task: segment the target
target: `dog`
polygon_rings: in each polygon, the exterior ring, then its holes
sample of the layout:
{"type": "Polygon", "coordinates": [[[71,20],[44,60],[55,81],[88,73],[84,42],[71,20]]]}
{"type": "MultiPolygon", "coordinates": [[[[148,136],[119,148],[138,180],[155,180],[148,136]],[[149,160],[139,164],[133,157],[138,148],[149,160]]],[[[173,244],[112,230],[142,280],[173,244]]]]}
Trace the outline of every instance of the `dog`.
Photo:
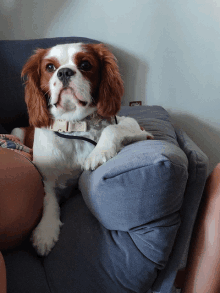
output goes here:
{"type": "Polygon", "coordinates": [[[33,162],[39,170],[43,177],[45,194],[43,208],[42,219],[32,233],[31,241],[39,256],[47,256],[58,240],[62,224],[60,220],[60,194],[64,194],[69,186],[76,187],[80,174],[85,170],[94,170],[117,154],[123,146],[135,142],[153,138],[152,134],[140,129],[139,125],[135,119],[128,117],[116,117],[121,105],[121,101],[124,91],[123,83],[115,57],[104,44],[95,44],[74,43],[58,45],[48,49],[37,49],[24,66],[21,74],[25,81],[25,96],[29,117],[29,124],[35,128],[33,151],[33,162]]]}

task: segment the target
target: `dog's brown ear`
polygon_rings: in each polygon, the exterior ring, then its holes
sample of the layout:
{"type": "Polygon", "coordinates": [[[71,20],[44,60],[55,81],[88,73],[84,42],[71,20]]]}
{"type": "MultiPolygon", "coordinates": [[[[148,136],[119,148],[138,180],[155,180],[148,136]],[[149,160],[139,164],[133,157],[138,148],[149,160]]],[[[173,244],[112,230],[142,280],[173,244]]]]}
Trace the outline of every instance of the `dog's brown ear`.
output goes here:
{"type": "Polygon", "coordinates": [[[29,123],[35,127],[46,127],[50,125],[50,117],[48,109],[47,104],[46,98],[40,87],[41,71],[41,63],[43,56],[45,56],[47,49],[39,49],[32,55],[24,66],[22,70],[21,77],[24,78],[26,77],[25,86],[25,101],[27,105],[29,117],[29,123]]]}
{"type": "Polygon", "coordinates": [[[99,88],[97,107],[97,111],[99,115],[106,118],[114,116],[120,109],[121,105],[121,101],[124,91],[123,82],[119,70],[115,56],[111,53],[107,47],[102,44],[95,44],[93,46],[99,57],[101,61],[101,80],[99,88]]]}

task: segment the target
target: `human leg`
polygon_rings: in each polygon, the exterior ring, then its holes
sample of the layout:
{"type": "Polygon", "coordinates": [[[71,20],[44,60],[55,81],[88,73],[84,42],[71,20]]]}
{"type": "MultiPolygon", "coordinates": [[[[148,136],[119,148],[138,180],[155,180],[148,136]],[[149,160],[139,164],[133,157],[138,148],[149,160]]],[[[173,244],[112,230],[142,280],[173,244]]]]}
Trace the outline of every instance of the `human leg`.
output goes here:
{"type": "Polygon", "coordinates": [[[0,251],[0,293],[6,293],[6,272],[4,260],[2,255],[0,251]]]}
{"type": "Polygon", "coordinates": [[[0,224],[0,250],[12,248],[21,243],[30,233],[40,220],[42,210],[44,193],[43,183],[42,183],[39,172],[29,160],[20,154],[8,149],[0,149],[0,224]]]}
{"type": "Polygon", "coordinates": [[[186,275],[183,293],[220,293],[220,165],[219,163],[207,180],[205,192],[197,218],[190,247],[189,255],[186,270],[186,275]]]}

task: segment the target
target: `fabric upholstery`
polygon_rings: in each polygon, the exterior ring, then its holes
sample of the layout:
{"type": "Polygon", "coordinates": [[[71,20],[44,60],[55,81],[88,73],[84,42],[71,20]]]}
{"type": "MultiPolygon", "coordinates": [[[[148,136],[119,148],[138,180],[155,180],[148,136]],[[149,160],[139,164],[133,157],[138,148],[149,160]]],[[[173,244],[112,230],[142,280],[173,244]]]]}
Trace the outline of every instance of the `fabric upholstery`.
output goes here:
{"type": "MultiPolygon", "coordinates": [[[[146,107],[142,107],[139,117],[134,112],[129,114],[137,119],[143,127],[154,135],[155,140],[149,140],[132,144],[126,147],[114,158],[107,163],[98,168],[95,172],[84,172],[80,181],[80,188],[87,204],[102,224],[109,229],[126,231],[150,221],[154,221],[157,217],[159,211],[160,217],[164,217],[175,211],[178,211],[181,206],[187,177],[187,159],[182,150],[178,146],[175,131],[170,122],[167,113],[162,107],[150,106],[146,107]],[[112,195],[112,186],[114,186],[114,192],[112,195]],[[176,193],[177,185],[179,190],[178,194],[176,193]],[[129,189],[125,188],[130,185],[129,189]],[[178,179],[182,178],[182,182],[178,179]],[[171,205],[170,201],[174,202],[171,205]],[[152,119],[152,112],[154,117],[152,119]]],[[[118,113],[123,115],[130,111],[130,107],[123,107],[122,111],[118,113]]]]}
{"type": "Polygon", "coordinates": [[[0,123],[0,134],[7,134],[8,133],[0,123]]]}
{"type": "Polygon", "coordinates": [[[180,210],[181,220],[182,223],[178,232],[174,247],[173,248],[167,265],[165,270],[161,271],[158,276],[153,287],[153,292],[165,293],[176,292],[172,287],[176,276],[176,272],[180,269],[184,268],[186,264],[189,246],[191,236],[194,222],[196,217],[208,174],[208,158],[188,136],[182,129],[176,129],[177,139],[180,146],[187,156],[188,160],[188,174],[189,174],[186,186],[183,204],[180,210]]]}

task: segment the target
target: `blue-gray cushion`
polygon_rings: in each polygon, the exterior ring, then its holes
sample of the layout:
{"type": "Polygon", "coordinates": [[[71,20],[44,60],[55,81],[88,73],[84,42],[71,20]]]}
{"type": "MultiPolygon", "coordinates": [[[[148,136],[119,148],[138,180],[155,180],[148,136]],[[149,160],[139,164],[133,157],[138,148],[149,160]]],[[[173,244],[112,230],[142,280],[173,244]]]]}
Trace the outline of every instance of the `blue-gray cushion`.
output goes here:
{"type": "Polygon", "coordinates": [[[189,246],[194,223],[202,196],[208,174],[208,168],[209,162],[208,158],[188,136],[182,129],[175,128],[179,145],[186,155],[188,159],[188,178],[184,195],[184,198],[182,206],[180,210],[181,220],[181,225],[178,231],[178,237],[176,237],[174,245],[165,269],[160,272],[152,288],[152,292],[158,292],[162,293],[169,292],[176,292],[173,287],[174,281],[178,270],[185,268],[186,264],[189,246]]]}
{"type": "Polygon", "coordinates": [[[114,258],[111,274],[121,275],[123,271],[123,276],[119,278],[120,284],[137,292],[143,292],[140,286],[146,285],[145,290],[150,288],[157,270],[164,268],[171,252],[180,221],[179,211],[183,201],[183,197],[188,176],[188,161],[185,154],[179,147],[176,139],[176,135],[168,114],[163,108],[155,106],[137,108],[123,107],[120,114],[134,117],[148,131],[153,133],[155,140],[135,143],[126,147],[114,158],[93,172],[84,172],[80,179],[80,187],[84,200],[92,213],[107,230],[109,237],[108,244],[102,243],[103,247],[107,245],[108,249],[112,248],[114,257],[110,255],[110,259],[114,258]],[[127,258],[123,258],[113,251],[116,243],[119,250],[127,251],[127,258]],[[143,261],[138,266],[135,260],[141,252],[143,261]],[[136,270],[131,272],[134,262],[136,270]],[[134,246],[129,246],[132,239],[134,246]],[[145,270],[145,277],[141,274],[145,270]],[[121,264],[117,264],[117,258],[121,264]]]}
{"type": "Polygon", "coordinates": [[[93,172],[84,172],[80,179],[79,186],[85,201],[87,205],[100,222],[108,229],[115,230],[128,231],[133,228],[166,216],[171,214],[179,210],[181,206],[187,178],[187,168],[188,162],[185,154],[179,147],[176,138],[175,131],[169,120],[169,115],[162,107],[154,106],[150,106],[139,109],[131,109],[131,107],[123,107],[120,113],[124,116],[128,115],[134,117],[146,130],[151,132],[154,136],[156,140],[148,140],[129,145],[121,150],[119,154],[93,172]]]}

